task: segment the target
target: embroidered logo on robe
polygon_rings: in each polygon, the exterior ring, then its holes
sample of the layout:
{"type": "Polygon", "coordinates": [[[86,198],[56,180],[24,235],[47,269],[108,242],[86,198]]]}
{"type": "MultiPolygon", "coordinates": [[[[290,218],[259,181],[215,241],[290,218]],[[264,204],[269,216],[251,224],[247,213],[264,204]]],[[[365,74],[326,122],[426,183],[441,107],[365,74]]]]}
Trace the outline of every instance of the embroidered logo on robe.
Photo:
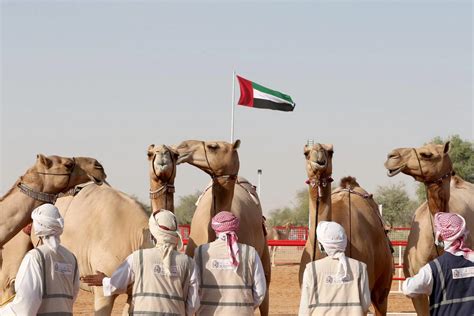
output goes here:
{"type": "Polygon", "coordinates": [[[214,269],[229,270],[233,269],[233,264],[232,266],[231,260],[227,259],[213,259],[211,262],[211,268],[214,269]]]}
{"type": "Polygon", "coordinates": [[[164,269],[162,264],[155,264],[153,270],[154,273],[156,277],[162,276],[166,276],[177,277],[178,275],[178,270],[177,266],[171,266],[168,272],[166,269],[164,269]]]}
{"type": "Polygon", "coordinates": [[[70,275],[73,273],[73,265],[71,264],[58,262],[54,262],[54,270],[57,274],[58,273],[70,275]]]}
{"type": "Polygon", "coordinates": [[[327,275],[325,278],[325,283],[328,284],[343,284],[348,283],[352,281],[351,279],[347,280],[342,280],[342,278],[340,276],[336,275],[327,275]]]}
{"type": "Polygon", "coordinates": [[[457,279],[468,278],[474,277],[474,267],[468,267],[464,268],[452,269],[452,273],[453,279],[457,279]]]}

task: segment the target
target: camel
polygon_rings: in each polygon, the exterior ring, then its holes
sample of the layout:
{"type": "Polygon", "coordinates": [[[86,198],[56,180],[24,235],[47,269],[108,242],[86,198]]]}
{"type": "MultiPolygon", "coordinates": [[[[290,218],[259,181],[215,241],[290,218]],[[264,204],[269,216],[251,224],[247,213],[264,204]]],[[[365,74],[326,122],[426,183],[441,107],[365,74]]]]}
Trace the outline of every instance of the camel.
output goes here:
{"type": "Polygon", "coordinates": [[[15,292],[14,285],[17,272],[25,254],[34,247],[33,246],[29,233],[22,230],[7,242],[1,252],[0,263],[0,307],[14,299],[15,292]]]}
{"type": "Polygon", "coordinates": [[[32,167],[27,170],[25,174],[18,179],[13,186],[0,200],[0,249],[9,240],[31,221],[31,213],[33,209],[45,203],[54,203],[59,193],[65,192],[79,184],[93,180],[99,185],[105,180],[106,176],[102,166],[96,159],[85,157],[79,157],[71,158],[56,156],[45,156],[38,153],[36,162],[32,167]]]}
{"type": "MultiPolygon", "coordinates": [[[[107,185],[98,186],[91,183],[83,186],[77,194],[63,197],[58,199],[56,204],[64,218],[65,226],[61,239],[61,243],[75,254],[78,261],[80,275],[90,275],[99,270],[110,276],[129,254],[140,248],[148,248],[153,247],[148,227],[148,216],[140,204],[127,195],[107,185]]],[[[177,155],[171,152],[168,147],[150,145],[147,153],[150,164],[150,198],[154,210],[158,209],[167,204],[168,209],[172,208],[173,194],[174,190],[170,190],[174,182],[177,155]],[[170,188],[154,192],[161,187],[166,185],[170,188]]],[[[81,282],[81,289],[94,293],[94,305],[95,315],[110,315],[116,296],[104,297],[102,288],[92,288],[81,282]]],[[[131,298],[131,287],[128,291],[128,303],[124,309],[124,314],[128,314],[131,298]]],[[[12,276],[15,276],[19,266],[18,264],[13,270],[12,276]]],[[[33,235],[32,239],[36,244],[37,240],[33,235]]]]}
{"type": "Polygon", "coordinates": [[[371,299],[376,315],[386,315],[387,309],[388,297],[392,281],[393,263],[389,241],[385,233],[383,222],[379,214],[377,205],[369,194],[352,177],[342,178],[340,187],[331,192],[333,145],[314,144],[313,146],[305,146],[304,152],[306,157],[306,168],[308,176],[310,203],[310,226],[309,237],[302,256],[300,266],[300,285],[306,264],[323,256],[314,243],[317,223],[323,220],[335,221],[343,226],[348,237],[348,243],[345,254],[350,257],[366,263],[371,293],[371,299]]]}
{"type": "MultiPolygon", "coordinates": [[[[206,141],[187,140],[174,147],[179,155],[177,163],[188,163],[200,169],[211,176],[212,180],[211,189],[205,191],[199,201],[192,220],[189,240],[186,250],[186,254],[193,258],[195,247],[213,241],[216,237],[210,225],[212,217],[217,213],[224,210],[231,211],[240,221],[240,229],[238,233],[239,242],[253,246],[257,251],[262,261],[268,289],[270,284],[271,270],[269,252],[263,230],[262,211],[255,188],[246,180],[237,176],[239,169],[239,159],[237,151],[240,144],[240,139],[231,144],[221,141],[206,141]]],[[[265,299],[259,308],[261,315],[268,315],[269,309],[269,297],[268,290],[265,299]]]]}
{"type": "MultiPolygon", "coordinates": [[[[398,148],[391,151],[388,155],[385,165],[389,178],[401,172],[412,177],[417,181],[424,183],[427,193],[427,201],[418,207],[414,215],[408,239],[408,243],[404,255],[404,273],[406,277],[413,276],[427,263],[443,253],[443,248],[434,246],[434,236],[433,215],[437,212],[453,212],[459,214],[465,218],[467,227],[471,233],[467,244],[474,245],[474,197],[474,185],[454,175],[452,162],[449,156],[449,141],[443,145],[430,144],[417,148],[398,148]]],[[[418,315],[429,315],[429,302],[427,296],[423,295],[411,299],[418,315]]]]}
{"type": "Polygon", "coordinates": [[[0,200],[0,206],[2,221],[0,225],[0,243],[3,247],[0,257],[0,304],[4,303],[14,296],[14,281],[20,264],[24,255],[33,247],[29,236],[20,230],[31,220],[30,215],[33,209],[47,202],[54,203],[59,195],[70,190],[75,186],[92,180],[100,186],[105,179],[106,175],[102,166],[96,159],[85,157],[70,158],[57,156],[46,156],[38,154],[36,164],[27,171],[0,200]]]}
{"type": "Polygon", "coordinates": [[[162,209],[168,210],[174,213],[174,193],[175,191],[174,182],[176,174],[176,161],[179,155],[169,147],[165,145],[156,146],[152,143],[148,148],[148,153],[147,153],[150,166],[149,168],[150,184],[150,191],[149,193],[153,212],[162,209]]]}
{"type": "MultiPolygon", "coordinates": [[[[267,240],[288,240],[291,229],[291,222],[290,224],[289,222],[284,225],[284,229],[282,230],[275,228],[277,227],[270,227],[269,231],[268,229],[267,240]]],[[[271,246],[270,248],[271,262],[272,267],[276,267],[275,260],[276,252],[279,247],[277,246],[271,246]]]]}

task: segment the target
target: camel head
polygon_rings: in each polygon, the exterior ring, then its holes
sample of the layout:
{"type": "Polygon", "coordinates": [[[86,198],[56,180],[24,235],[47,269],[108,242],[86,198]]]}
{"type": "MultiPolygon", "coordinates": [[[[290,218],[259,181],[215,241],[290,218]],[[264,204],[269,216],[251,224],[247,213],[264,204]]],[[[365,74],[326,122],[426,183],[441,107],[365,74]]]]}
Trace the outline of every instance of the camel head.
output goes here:
{"type": "Polygon", "coordinates": [[[449,141],[443,145],[432,144],[428,144],[419,148],[398,148],[393,150],[388,154],[387,159],[384,165],[387,170],[388,177],[391,177],[396,175],[401,172],[413,177],[415,180],[426,183],[434,182],[451,173],[452,173],[452,163],[448,153],[449,149],[449,141]]]}
{"type": "Polygon", "coordinates": [[[319,179],[331,177],[332,170],[333,144],[321,144],[317,143],[313,145],[306,145],[304,148],[304,153],[306,160],[306,168],[307,174],[309,179],[319,179]]]}
{"type": "Polygon", "coordinates": [[[80,184],[92,181],[100,185],[105,180],[106,176],[105,172],[101,164],[95,159],[87,157],[78,157],[72,158],[57,156],[45,156],[38,153],[36,163],[21,178],[25,180],[31,180],[27,183],[37,183],[41,188],[41,192],[56,193],[64,192],[80,184]]]}
{"type": "Polygon", "coordinates": [[[233,144],[222,141],[203,141],[189,140],[183,142],[175,147],[175,148],[179,155],[177,163],[188,163],[204,171],[213,177],[217,177],[226,175],[230,175],[234,176],[238,174],[239,168],[239,159],[237,150],[240,145],[240,140],[236,140],[233,144]]]}
{"type": "Polygon", "coordinates": [[[147,154],[149,162],[149,167],[150,179],[157,182],[174,183],[174,179],[176,175],[176,162],[178,158],[178,153],[173,149],[165,145],[156,146],[152,143],[148,148],[147,154]]]}

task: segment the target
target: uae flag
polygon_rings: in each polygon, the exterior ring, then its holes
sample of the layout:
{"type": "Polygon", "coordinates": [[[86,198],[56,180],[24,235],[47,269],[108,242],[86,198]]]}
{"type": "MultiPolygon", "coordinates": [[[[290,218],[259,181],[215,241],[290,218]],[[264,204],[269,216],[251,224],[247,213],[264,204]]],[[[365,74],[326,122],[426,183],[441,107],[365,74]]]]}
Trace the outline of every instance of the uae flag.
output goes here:
{"type": "Polygon", "coordinates": [[[265,87],[241,77],[237,76],[239,82],[240,90],[241,94],[238,103],[240,105],[256,108],[277,110],[282,111],[293,111],[295,104],[290,96],[274,90],[265,87]]]}

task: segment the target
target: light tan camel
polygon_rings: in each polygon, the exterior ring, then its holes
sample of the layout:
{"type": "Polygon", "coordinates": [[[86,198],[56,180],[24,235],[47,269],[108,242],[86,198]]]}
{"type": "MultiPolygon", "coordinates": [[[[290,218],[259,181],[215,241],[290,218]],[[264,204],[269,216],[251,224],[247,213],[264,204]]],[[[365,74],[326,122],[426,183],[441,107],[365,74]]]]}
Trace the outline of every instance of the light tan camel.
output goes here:
{"type": "Polygon", "coordinates": [[[24,254],[33,247],[29,236],[20,230],[31,220],[30,215],[32,210],[36,207],[47,202],[53,203],[59,194],[69,190],[76,185],[92,180],[99,185],[105,180],[106,176],[102,166],[96,159],[85,157],[70,158],[55,156],[46,156],[39,154],[35,165],[26,172],[0,200],[1,219],[0,226],[1,235],[4,239],[2,243],[3,247],[0,257],[0,304],[4,303],[14,295],[14,280],[24,254]]]}
{"type": "Polygon", "coordinates": [[[31,221],[31,213],[33,209],[42,204],[47,203],[54,203],[59,193],[64,192],[79,184],[93,180],[99,184],[107,177],[101,165],[96,159],[85,157],[70,158],[57,156],[45,156],[38,153],[36,162],[26,173],[17,180],[13,186],[0,200],[0,249],[9,240],[31,221]]]}
{"type": "MultiPolygon", "coordinates": [[[[307,263],[312,260],[315,247],[314,240],[316,223],[322,220],[329,220],[337,222],[343,226],[348,237],[348,244],[346,250],[346,255],[366,263],[369,277],[369,286],[371,290],[371,299],[376,315],[385,315],[387,311],[387,304],[393,270],[393,259],[388,239],[385,234],[384,228],[378,210],[377,204],[373,201],[372,196],[359,186],[355,179],[350,177],[342,179],[341,183],[343,187],[336,188],[331,195],[333,145],[326,145],[316,144],[312,146],[306,146],[304,150],[306,158],[306,168],[308,176],[310,203],[310,229],[308,241],[305,247],[300,266],[300,283],[301,285],[302,274],[307,263]],[[320,210],[316,216],[316,209],[320,210]]],[[[317,246],[316,260],[322,256],[317,246]]]]}
{"type": "Polygon", "coordinates": [[[169,147],[165,145],[156,146],[153,144],[149,146],[147,155],[148,155],[149,164],[150,190],[149,194],[150,196],[152,211],[157,211],[161,209],[165,209],[174,213],[174,193],[175,191],[174,182],[176,174],[176,161],[179,155],[169,147]]]}
{"type": "MultiPolygon", "coordinates": [[[[138,249],[153,247],[148,226],[148,216],[138,202],[125,194],[109,186],[100,187],[93,185],[83,188],[79,194],[70,200],[57,201],[66,222],[61,240],[65,247],[71,250],[77,257],[80,269],[80,275],[90,275],[99,270],[110,276],[129,254],[138,249]],[[88,236],[78,244],[77,236],[88,236]]],[[[153,210],[158,210],[164,206],[173,212],[174,179],[176,174],[176,154],[171,152],[168,147],[149,145],[147,153],[149,164],[150,188],[150,196],[153,210]]],[[[95,315],[110,315],[116,296],[104,297],[102,288],[92,288],[95,297],[94,304],[95,315]]],[[[128,292],[128,305],[124,308],[124,313],[128,312],[131,300],[131,287],[128,292]]],[[[92,291],[87,285],[81,284],[81,289],[92,291]]]]}
{"type": "Polygon", "coordinates": [[[30,239],[30,235],[22,231],[21,231],[7,242],[1,252],[0,261],[0,307],[13,299],[15,294],[14,287],[15,278],[24,255],[34,247],[30,239]]]}
{"type": "MultiPolygon", "coordinates": [[[[232,144],[221,141],[212,141],[206,142],[202,141],[188,140],[175,147],[179,154],[178,163],[188,163],[202,170],[211,176],[212,180],[211,189],[205,191],[199,201],[192,220],[188,246],[185,253],[193,258],[194,249],[198,246],[215,240],[215,234],[210,225],[212,217],[217,213],[225,210],[230,211],[240,219],[240,229],[238,233],[239,242],[253,246],[257,251],[262,261],[268,287],[270,282],[271,270],[269,251],[263,229],[262,210],[254,187],[249,182],[242,178],[237,178],[239,167],[239,159],[237,151],[240,144],[239,139],[232,144]]],[[[260,315],[268,315],[269,299],[267,290],[266,298],[260,306],[260,315]]]]}
{"type": "MultiPolygon", "coordinates": [[[[290,224],[289,222],[285,224],[283,229],[279,229],[276,227],[271,227],[268,229],[267,240],[288,240],[291,229],[291,222],[290,224]]],[[[276,267],[275,260],[276,253],[279,248],[278,246],[271,246],[270,248],[271,262],[272,267],[276,267]]]]}
{"type": "MultiPolygon", "coordinates": [[[[404,273],[406,277],[415,275],[422,266],[443,253],[443,249],[434,245],[433,215],[437,212],[453,212],[461,215],[466,219],[467,227],[471,232],[468,244],[474,245],[474,197],[474,185],[463,180],[459,177],[453,176],[453,166],[448,153],[449,149],[449,142],[443,145],[428,144],[419,148],[398,148],[389,153],[385,166],[388,171],[388,176],[392,177],[401,172],[413,177],[417,181],[424,183],[427,190],[427,202],[423,203],[415,212],[408,238],[408,243],[404,255],[404,273]]],[[[412,300],[418,315],[429,315],[429,304],[427,296],[418,296],[412,300]]]]}
{"type": "MultiPolygon", "coordinates": [[[[64,231],[61,237],[62,244],[74,253],[78,259],[80,275],[88,275],[100,271],[110,276],[129,254],[140,248],[148,248],[153,246],[148,228],[148,216],[139,203],[125,194],[107,185],[97,186],[93,184],[87,184],[76,195],[59,198],[56,204],[64,217],[65,223],[64,231]]],[[[153,209],[160,209],[162,205],[167,205],[172,210],[173,191],[168,188],[152,193],[167,183],[169,188],[173,186],[176,167],[176,154],[165,149],[168,147],[150,145],[147,153],[149,162],[150,178],[150,196],[153,209]]],[[[84,284],[80,284],[83,290],[93,292],[95,297],[94,304],[95,315],[110,315],[116,296],[104,297],[102,288],[91,288],[84,284]]],[[[128,292],[128,303],[123,312],[128,314],[131,298],[131,287],[128,292]]],[[[15,276],[19,266],[16,266],[12,275],[15,276]]],[[[35,243],[37,238],[33,238],[35,243]]]]}

